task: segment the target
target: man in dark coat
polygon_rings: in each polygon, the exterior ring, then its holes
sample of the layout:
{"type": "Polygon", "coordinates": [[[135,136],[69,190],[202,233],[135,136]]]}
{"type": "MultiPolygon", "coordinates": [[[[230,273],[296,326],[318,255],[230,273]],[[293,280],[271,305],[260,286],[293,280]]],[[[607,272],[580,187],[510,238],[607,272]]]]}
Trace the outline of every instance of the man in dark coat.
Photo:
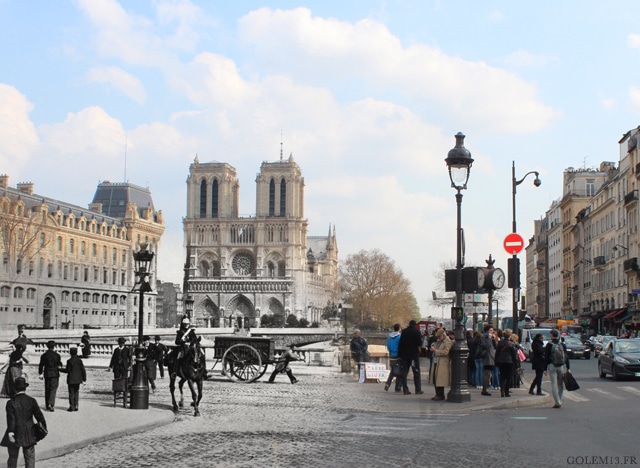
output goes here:
{"type": "Polygon", "coordinates": [[[54,410],[56,395],[59,383],[60,368],[62,367],[61,357],[55,350],[56,343],[52,340],[47,342],[48,350],[44,353],[41,356],[38,369],[40,380],[44,377],[45,397],[45,402],[46,410],[53,412],[54,410]]]}
{"type": "Polygon", "coordinates": [[[122,336],[118,340],[118,347],[113,352],[108,371],[109,370],[113,370],[115,380],[129,377],[129,369],[131,361],[131,352],[130,348],[124,346],[126,341],[122,336]]]}
{"type": "Polygon", "coordinates": [[[155,341],[154,345],[157,351],[157,364],[159,369],[160,379],[164,378],[164,364],[165,358],[167,354],[167,346],[161,343],[161,337],[158,335],[155,336],[155,341]]]}
{"type": "Polygon", "coordinates": [[[46,421],[35,399],[25,394],[28,384],[23,377],[15,380],[15,388],[16,392],[8,402],[6,406],[7,428],[3,438],[0,442],[0,446],[7,447],[9,456],[7,463],[8,468],[13,468],[17,466],[20,447],[22,447],[26,468],[35,468],[35,446],[37,442],[35,436],[33,428],[34,424],[33,417],[46,428],[46,421]]]}
{"type": "Polygon", "coordinates": [[[147,335],[143,335],[143,345],[146,350],[146,357],[144,363],[145,367],[147,371],[147,376],[152,392],[155,392],[156,387],[155,383],[156,377],[156,368],[158,357],[158,349],[154,343],[150,343],[150,337],[147,335]]]}
{"type": "Polygon", "coordinates": [[[67,374],[67,378],[69,401],[69,407],[66,411],[78,411],[79,397],[79,390],[80,384],[84,384],[86,381],[86,372],[83,361],[78,355],[76,346],[69,349],[71,357],[67,361],[65,369],[60,369],[67,374]]]}
{"type": "Polygon", "coordinates": [[[421,380],[419,359],[420,353],[420,349],[422,342],[422,337],[418,328],[416,328],[416,320],[411,320],[408,327],[403,330],[400,337],[400,341],[398,347],[398,357],[403,360],[404,367],[403,388],[404,394],[410,394],[407,383],[408,371],[411,366],[413,372],[415,391],[416,394],[423,394],[421,387],[421,380]]]}
{"type": "Polygon", "coordinates": [[[82,358],[85,359],[89,357],[91,353],[91,339],[89,335],[88,331],[85,330],[81,339],[82,351],[82,358]]]}

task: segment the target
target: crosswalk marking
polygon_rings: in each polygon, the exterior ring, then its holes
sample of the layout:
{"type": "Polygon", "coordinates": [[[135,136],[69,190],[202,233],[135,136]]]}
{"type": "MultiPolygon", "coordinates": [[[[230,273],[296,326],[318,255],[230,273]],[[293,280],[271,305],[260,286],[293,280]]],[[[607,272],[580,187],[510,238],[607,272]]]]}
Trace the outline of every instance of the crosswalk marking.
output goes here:
{"type": "Polygon", "coordinates": [[[618,388],[628,392],[638,395],[640,395],[640,389],[639,389],[635,387],[627,386],[623,386],[618,388]]]}
{"type": "Polygon", "coordinates": [[[590,401],[589,399],[580,394],[576,392],[563,392],[563,398],[576,402],[585,402],[590,401]]]}
{"type": "Polygon", "coordinates": [[[600,388],[588,388],[587,391],[599,394],[615,400],[624,400],[625,398],[623,397],[604,390],[600,388]]]}

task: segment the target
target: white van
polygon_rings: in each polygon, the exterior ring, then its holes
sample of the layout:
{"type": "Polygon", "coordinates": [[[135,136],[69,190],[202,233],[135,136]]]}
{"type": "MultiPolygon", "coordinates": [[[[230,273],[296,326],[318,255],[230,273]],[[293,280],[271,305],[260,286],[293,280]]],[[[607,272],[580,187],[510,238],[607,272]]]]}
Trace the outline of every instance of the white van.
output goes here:
{"type": "Polygon", "coordinates": [[[537,334],[543,334],[543,341],[544,347],[551,339],[551,328],[524,328],[520,331],[522,333],[520,342],[522,347],[523,347],[524,353],[528,360],[530,360],[529,355],[533,339],[537,334]]]}

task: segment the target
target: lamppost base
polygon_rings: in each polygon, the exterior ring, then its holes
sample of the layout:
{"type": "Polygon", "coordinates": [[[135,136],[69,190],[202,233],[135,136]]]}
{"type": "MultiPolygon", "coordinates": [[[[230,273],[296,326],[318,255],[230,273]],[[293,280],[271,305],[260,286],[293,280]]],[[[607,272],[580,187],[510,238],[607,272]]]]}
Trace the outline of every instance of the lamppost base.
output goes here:
{"type": "Polygon", "coordinates": [[[464,328],[459,321],[456,325],[456,341],[450,350],[451,368],[451,388],[447,396],[447,402],[460,403],[471,401],[471,397],[468,386],[467,377],[467,363],[469,350],[464,339],[464,328]]]}
{"type": "Polygon", "coordinates": [[[133,369],[133,375],[132,384],[130,392],[130,409],[149,409],[149,388],[147,370],[145,363],[145,349],[139,346],[136,350],[136,362],[133,369]]]}

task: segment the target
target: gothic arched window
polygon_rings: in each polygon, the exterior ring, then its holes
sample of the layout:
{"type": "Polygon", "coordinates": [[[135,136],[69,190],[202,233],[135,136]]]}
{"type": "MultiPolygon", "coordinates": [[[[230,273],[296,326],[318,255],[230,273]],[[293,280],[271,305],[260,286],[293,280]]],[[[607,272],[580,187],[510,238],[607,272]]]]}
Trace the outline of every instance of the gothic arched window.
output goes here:
{"type": "Polygon", "coordinates": [[[282,179],[280,185],[280,216],[285,216],[286,214],[286,183],[284,179],[282,179]]]}
{"type": "Polygon", "coordinates": [[[275,214],[275,182],[272,178],[269,185],[269,216],[274,216],[275,214]]]}
{"type": "Polygon", "coordinates": [[[211,207],[211,215],[214,219],[218,217],[218,182],[215,178],[212,184],[212,194],[211,198],[212,202],[211,207]]]}
{"type": "Polygon", "coordinates": [[[202,179],[200,186],[200,218],[206,218],[207,208],[206,210],[207,200],[207,187],[206,180],[202,179]]]}

